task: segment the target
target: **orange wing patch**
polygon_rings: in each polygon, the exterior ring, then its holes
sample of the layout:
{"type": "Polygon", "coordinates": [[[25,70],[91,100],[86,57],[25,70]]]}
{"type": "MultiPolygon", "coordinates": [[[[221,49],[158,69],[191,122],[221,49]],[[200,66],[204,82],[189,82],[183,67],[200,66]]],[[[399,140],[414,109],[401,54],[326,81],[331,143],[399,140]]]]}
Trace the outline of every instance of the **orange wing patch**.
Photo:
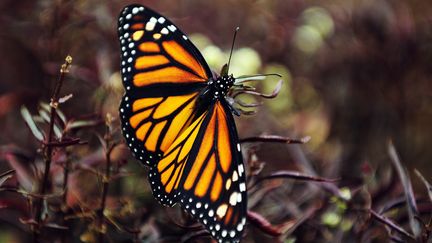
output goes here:
{"type": "Polygon", "coordinates": [[[230,144],[231,144],[229,132],[224,109],[218,102],[214,107],[212,114],[200,144],[199,151],[184,183],[184,189],[189,190],[196,185],[195,192],[196,196],[203,197],[210,194],[211,201],[215,201],[219,198],[222,188],[226,187],[228,182],[223,182],[221,173],[227,173],[232,164],[232,154],[230,144]],[[221,171],[215,170],[216,164],[220,164],[221,171]],[[202,171],[202,175],[198,173],[202,171]],[[206,168],[203,170],[203,165],[206,168]]]}
{"type": "Polygon", "coordinates": [[[211,197],[210,197],[213,202],[220,198],[222,189],[222,182],[223,184],[222,178],[220,173],[218,173],[217,172],[216,177],[214,181],[213,184],[211,191],[211,197]]]}
{"type": "Polygon", "coordinates": [[[188,126],[190,122],[192,116],[193,108],[195,104],[196,103],[190,102],[180,111],[172,121],[172,122],[167,131],[165,134],[165,136],[161,145],[161,150],[165,152],[168,148],[181,132],[183,128],[188,126]],[[183,126],[178,124],[184,124],[183,126]]]}
{"type": "Polygon", "coordinates": [[[135,23],[137,24],[132,25],[131,29],[134,30],[139,30],[144,28],[144,24],[140,23],[135,23]]]}
{"type": "Polygon", "coordinates": [[[135,75],[133,78],[134,85],[140,87],[157,83],[174,83],[178,82],[185,83],[198,82],[202,82],[203,79],[191,73],[177,67],[167,67],[159,69],[153,71],[143,72],[135,75]]]}
{"type": "Polygon", "coordinates": [[[190,68],[198,75],[203,78],[206,78],[206,74],[204,68],[197,62],[195,58],[180,45],[175,41],[166,41],[162,43],[162,44],[164,48],[168,53],[171,56],[177,61],[186,66],[190,68]]]}
{"type": "Polygon", "coordinates": [[[187,94],[189,95],[175,96],[165,98],[144,98],[136,100],[132,105],[132,110],[134,113],[129,119],[130,126],[134,129],[136,138],[144,142],[144,147],[149,151],[154,152],[158,151],[165,152],[174,140],[179,135],[183,128],[187,126],[192,115],[197,93],[187,94]],[[165,137],[163,133],[165,129],[165,137]]]}
{"type": "Polygon", "coordinates": [[[160,52],[160,48],[158,44],[154,42],[144,42],[140,44],[138,48],[143,52],[160,52]]]}
{"type": "Polygon", "coordinates": [[[197,136],[204,119],[204,113],[200,118],[196,119],[174,142],[168,149],[161,160],[157,165],[157,169],[160,174],[161,178],[162,185],[165,186],[165,192],[168,194],[172,192],[172,189],[177,189],[177,187],[174,187],[174,183],[179,180],[183,170],[178,168],[183,168],[186,161],[188,155],[197,136]]]}
{"type": "Polygon", "coordinates": [[[232,155],[230,147],[230,139],[229,135],[228,126],[226,122],[226,116],[222,109],[224,109],[222,107],[218,106],[217,105],[217,109],[218,131],[218,135],[217,139],[218,143],[217,145],[219,150],[220,151],[219,156],[220,163],[224,173],[227,173],[231,165],[232,155]]]}
{"type": "Polygon", "coordinates": [[[152,151],[156,151],[156,150],[158,139],[163,129],[167,123],[167,120],[164,121],[159,123],[156,123],[156,124],[149,135],[146,141],[145,142],[145,146],[148,150],[152,151]]]}
{"type": "Polygon", "coordinates": [[[142,121],[149,117],[153,110],[154,109],[149,109],[142,112],[140,112],[134,115],[130,118],[130,123],[132,127],[132,128],[136,128],[139,124],[142,121]]]}
{"type": "Polygon", "coordinates": [[[163,99],[162,97],[159,97],[155,98],[146,98],[138,99],[133,102],[132,108],[133,112],[153,106],[161,102],[163,99]]]}
{"type": "Polygon", "coordinates": [[[151,123],[149,122],[145,123],[144,125],[140,126],[140,127],[136,132],[136,136],[139,140],[143,141],[146,136],[149,129],[150,129],[151,123]]]}
{"type": "MultiPolygon", "coordinates": [[[[133,84],[138,87],[148,86],[153,84],[172,83],[189,83],[206,82],[208,79],[206,72],[203,66],[197,61],[195,57],[174,40],[161,41],[161,44],[150,41],[141,42],[137,48],[145,54],[135,58],[133,63],[135,69],[139,71],[133,77],[133,84]],[[145,70],[152,67],[154,70],[145,70]]],[[[135,41],[140,41],[146,33],[144,30],[137,30],[132,35],[132,39],[135,41]]],[[[158,40],[163,36],[159,33],[154,33],[152,37],[154,40],[158,40]]]]}
{"type": "Polygon", "coordinates": [[[169,63],[169,61],[165,56],[161,55],[152,55],[150,56],[144,56],[137,58],[136,62],[135,63],[135,68],[140,69],[142,69],[167,64],[169,63]]]}
{"type": "MultiPolygon", "coordinates": [[[[207,165],[196,186],[194,193],[199,197],[203,197],[207,194],[208,190],[210,187],[212,177],[216,168],[216,162],[214,154],[210,159],[207,165]]],[[[193,178],[188,177],[188,179],[193,180],[193,178]]]]}
{"type": "MultiPolygon", "coordinates": [[[[195,180],[199,175],[199,173],[207,157],[208,156],[213,145],[213,141],[215,129],[215,116],[212,117],[207,127],[206,131],[206,135],[203,139],[202,144],[200,150],[194,162],[187,178],[185,182],[184,187],[186,190],[190,190],[194,184],[195,180]]],[[[208,188],[211,181],[212,172],[207,176],[202,176],[197,188],[201,196],[206,191],[202,188],[208,188]]],[[[214,170],[216,161],[214,155],[210,159],[209,165],[208,163],[207,168],[204,173],[208,173],[214,170]]]]}

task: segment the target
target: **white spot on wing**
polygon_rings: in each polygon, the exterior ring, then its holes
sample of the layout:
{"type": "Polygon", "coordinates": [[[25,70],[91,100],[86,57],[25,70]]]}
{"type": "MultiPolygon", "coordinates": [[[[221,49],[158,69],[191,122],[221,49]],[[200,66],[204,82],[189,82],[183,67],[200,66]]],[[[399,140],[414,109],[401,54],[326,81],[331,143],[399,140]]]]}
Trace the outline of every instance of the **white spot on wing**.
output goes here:
{"type": "Polygon", "coordinates": [[[161,17],[158,19],[158,21],[161,25],[162,24],[165,22],[165,18],[161,17]]]}
{"type": "Polygon", "coordinates": [[[243,229],[243,224],[238,224],[237,227],[237,231],[242,231],[243,229]]]}
{"type": "Polygon", "coordinates": [[[243,164],[240,164],[238,167],[239,172],[240,176],[243,174],[244,170],[243,164]]]}
{"type": "Polygon", "coordinates": [[[150,31],[154,30],[155,26],[155,22],[147,22],[146,27],[145,25],[145,29],[148,31],[150,31]]]}
{"type": "Polygon", "coordinates": [[[242,192],[246,191],[246,187],[245,183],[241,183],[239,187],[240,187],[240,191],[242,192]]]}
{"type": "Polygon", "coordinates": [[[229,203],[234,206],[236,205],[237,201],[237,194],[238,194],[237,192],[233,192],[230,197],[229,199],[229,203]]]}
{"type": "Polygon", "coordinates": [[[233,182],[237,181],[238,179],[238,175],[237,171],[234,171],[232,178],[233,182]]]}
{"type": "Polygon", "coordinates": [[[177,29],[176,28],[174,25],[169,25],[168,28],[170,30],[173,32],[177,29]]]}
{"type": "Polygon", "coordinates": [[[163,28],[160,33],[165,35],[169,33],[168,29],[167,28],[163,28]]]}
{"type": "Polygon", "coordinates": [[[221,217],[225,216],[226,212],[228,208],[228,205],[227,204],[223,204],[219,206],[216,212],[216,214],[220,217],[218,218],[223,218],[221,217]]]}

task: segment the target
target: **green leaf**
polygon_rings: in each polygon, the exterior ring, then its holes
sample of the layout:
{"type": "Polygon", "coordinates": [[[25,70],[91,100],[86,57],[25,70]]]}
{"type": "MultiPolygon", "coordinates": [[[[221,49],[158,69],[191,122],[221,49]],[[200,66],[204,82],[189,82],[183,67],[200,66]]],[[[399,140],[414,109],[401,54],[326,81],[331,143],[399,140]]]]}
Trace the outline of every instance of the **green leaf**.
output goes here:
{"type": "Polygon", "coordinates": [[[21,114],[24,119],[26,123],[29,127],[32,133],[37,140],[42,141],[44,140],[44,136],[42,132],[43,131],[40,131],[33,119],[30,113],[26,107],[22,105],[21,110],[21,114]]]}
{"type": "Polygon", "coordinates": [[[100,123],[100,122],[93,120],[76,120],[71,122],[67,125],[67,129],[71,130],[72,129],[76,129],[84,127],[94,126],[100,123]]]}
{"type": "Polygon", "coordinates": [[[44,120],[42,121],[44,121],[49,124],[50,122],[50,116],[48,112],[43,109],[40,109],[39,112],[40,117],[44,120]]]}

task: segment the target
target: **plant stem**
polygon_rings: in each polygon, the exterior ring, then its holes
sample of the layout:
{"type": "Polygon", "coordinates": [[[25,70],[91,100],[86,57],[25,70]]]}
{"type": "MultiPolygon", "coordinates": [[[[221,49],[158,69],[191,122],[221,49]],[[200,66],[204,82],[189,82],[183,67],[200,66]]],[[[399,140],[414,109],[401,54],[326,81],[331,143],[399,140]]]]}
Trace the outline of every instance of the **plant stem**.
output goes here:
{"type": "Polygon", "coordinates": [[[69,160],[70,153],[67,152],[66,155],[66,161],[64,169],[63,184],[63,196],[62,200],[63,202],[63,206],[65,206],[67,202],[67,194],[68,190],[67,185],[69,176],[70,166],[70,158],[69,160]]]}
{"type": "Polygon", "coordinates": [[[111,144],[111,137],[110,116],[108,116],[107,119],[107,125],[105,137],[105,144],[106,148],[105,157],[106,160],[105,173],[102,179],[103,183],[100,208],[97,212],[98,226],[99,227],[98,232],[98,242],[102,243],[104,242],[105,228],[104,230],[105,225],[104,222],[105,220],[104,211],[106,207],[106,201],[108,193],[111,173],[111,162],[110,155],[112,150],[115,146],[115,144],[111,144]]]}
{"type": "MultiPolygon", "coordinates": [[[[71,162],[69,158],[70,154],[70,152],[66,151],[66,161],[64,169],[63,182],[63,193],[61,210],[62,220],[61,218],[62,224],[63,225],[65,225],[66,221],[64,218],[65,212],[65,211],[67,208],[67,201],[68,187],[67,187],[69,175],[70,167],[70,162],[71,162]]],[[[66,242],[66,234],[62,234],[60,239],[62,243],[66,242]]]]}
{"type": "MultiPolygon", "coordinates": [[[[52,157],[53,147],[50,143],[52,142],[54,133],[54,122],[56,115],[56,111],[58,104],[58,98],[61,88],[63,84],[64,78],[72,61],[72,57],[67,56],[64,63],[61,67],[60,72],[53,95],[52,96],[50,106],[51,106],[50,113],[50,123],[48,129],[48,136],[45,142],[47,144],[44,150],[43,157],[44,155],[45,168],[43,174],[43,178],[38,188],[38,193],[41,197],[46,193],[49,179],[49,174],[51,165],[52,157]]],[[[33,241],[38,242],[40,223],[41,225],[43,203],[44,199],[42,198],[36,200],[35,205],[35,209],[34,220],[35,218],[37,228],[32,227],[33,235],[33,241]]]]}

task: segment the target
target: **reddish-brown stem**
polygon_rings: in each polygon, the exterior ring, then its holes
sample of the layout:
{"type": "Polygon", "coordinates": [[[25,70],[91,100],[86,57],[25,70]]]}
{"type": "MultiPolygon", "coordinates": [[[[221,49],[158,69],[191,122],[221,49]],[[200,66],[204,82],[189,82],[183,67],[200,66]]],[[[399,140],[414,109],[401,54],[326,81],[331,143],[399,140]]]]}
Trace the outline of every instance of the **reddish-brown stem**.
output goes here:
{"type": "Polygon", "coordinates": [[[104,211],[106,207],[106,201],[108,193],[111,173],[111,162],[110,155],[112,150],[115,146],[115,144],[110,144],[111,138],[111,131],[109,121],[107,123],[107,130],[105,136],[105,140],[106,148],[105,157],[106,161],[105,172],[104,176],[102,177],[103,185],[101,199],[101,204],[99,210],[95,213],[97,213],[97,217],[99,230],[98,235],[98,242],[103,243],[104,241],[105,230],[104,229],[105,225],[104,221],[105,221],[104,211]]]}
{"type": "MultiPolygon", "coordinates": [[[[60,74],[58,78],[54,92],[51,99],[50,119],[50,123],[48,129],[48,137],[46,138],[43,156],[44,156],[45,167],[44,171],[42,175],[43,177],[38,188],[38,194],[43,195],[46,193],[49,179],[49,175],[51,164],[52,158],[52,154],[54,146],[51,145],[53,138],[54,132],[54,128],[58,98],[64,79],[65,75],[68,71],[68,68],[72,62],[72,58],[70,56],[66,56],[65,62],[62,66],[60,70],[60,74]]],[[[40,223],[41,223],[42,215],[43,199],[37,199],[35,203],[34,212],[34,217],[36,224],[36,228],[32,225],[33,237],[33,241],[38,242],[40,223]]]]}
{"type": "Polygon", "coordinates": [[[240,138],[240,143],[244,143],[263,142],[271,142],[278,143],[297,144],[302,144],[306,143],[310,140],[309,136],[298,139],[293,139],[288,137],[284,137],[276,135],[260,135],[262,136],[249,137],[241,139],[240,138]]]}
{"type": "MultiPolygon", "coordinates": [[[[70,161],[69,157],[70,155],[67,151],[66,153],[66,162],[64,166],[63,186],[63,192],[62,205],[61,212],[63,216],[62,217],[62,223],[64,224],[66,220],[64,218],[64,210],[67,206],[67,197],[68,189],[67,185],[69,177],[70,165],[70,161]]],[[[66,242],[66,234],[62,234],[61,238],[61,242],[66,242]]]]}
{"type": "Polygon", "coordinates": [[[78,138],[74,138],[69,140],[63,141],[54,142],[46,143],[45,146],[56,147],[66,147],[79,144],[81,145],[83,144],[87,144],[87,142],[83,141],[82,141],[78,138]]]}
{"type": "Polygon", "coordinates": [[[414,241],[415,240],[414,236],[409,233],[406,231],[401,227],[397,225],[390,220],[383,216],[375,212],[374,210],[370,209],[369,211],[371,214],[372,218],[373,218],[379,222],[389,227],[405,237],[414,241]]]}
{"type": "Polygon", "coordinates": [[[63,206],[67,205],[66,204],[67,196],[68,187],[67,189],[67,183],[69,178],[70,162],[69,157],[69,153],[67,153],[66,156],[66,162],[64,168],[63,185],[63,196],[62,201],[63,199],[63,206]]]}

